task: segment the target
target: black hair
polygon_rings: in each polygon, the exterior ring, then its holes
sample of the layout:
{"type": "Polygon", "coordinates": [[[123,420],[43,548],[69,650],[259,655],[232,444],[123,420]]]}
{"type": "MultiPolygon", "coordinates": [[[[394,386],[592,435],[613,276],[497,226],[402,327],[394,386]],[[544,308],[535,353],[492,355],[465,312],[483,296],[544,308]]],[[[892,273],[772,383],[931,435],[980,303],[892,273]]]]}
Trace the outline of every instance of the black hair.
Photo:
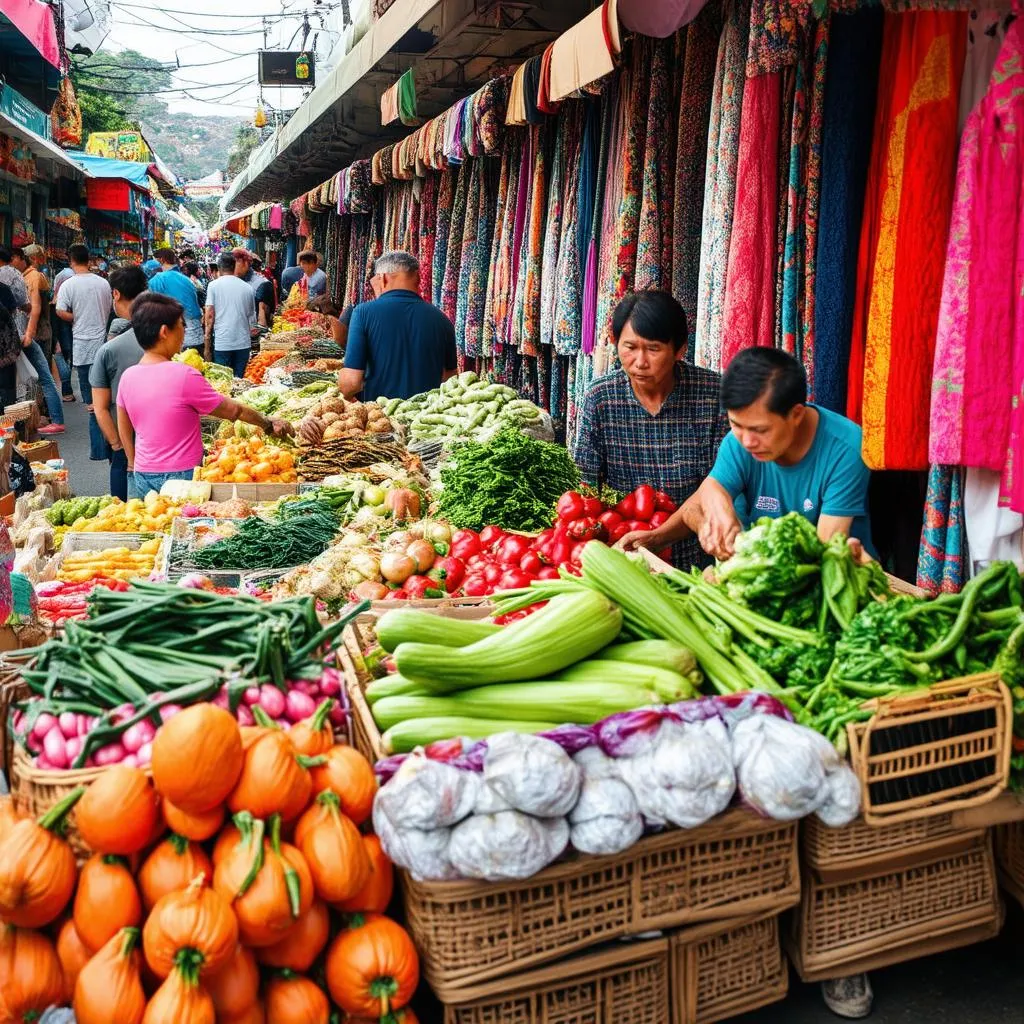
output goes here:
{"type": "Polygon", "coordinates": [[[329,316],[340,317],[341,311],[337,305],[331,298],[326,295],[320,295],[308,301],[306,307],[307,311],[318,313],[329,316]]]}
{"type": "Polygon", "coordinates": [[[613,314],[612,329],[616,344],[628,323],[637,335],[645,340],[672,344],[676,353],[686,345],[688,337],[688,329],[685,311],[679,303],[670,293],[659,290],[647,290],[626,294],[616,307],[613,314]]]}
{"type": "Polygon", "coordinates": [[[69,261],[72,265],[87,266],[89,262],[89,250],[86,245],[79,243],[74,243],[68,249],[68,253],[69,261]]]}
{"type": "Polygon", "coordinates": [[[18,258],[27,261],[27,258],[24,251],[24,248],[20,246],[13,246],[10,251],[13,258],[18,258]]]}
{"type": "Polygon", "coordinates": [[[110,287],[120,293],[121,297],[128,300],[133,300],[148,288],[148,282],[144,271],[138,265],[130,265],[117,268],[110,273],[108,280],[110,287]]]}
{"type": "Polygon", "coordinates": [[[10,263],[12,254],[10,249],[4,247],[0,247],[0,263],[10,263]]]}
{"type": "Polygon", "coordinates": [[[133,301],[131,309],[131,320],[137,341],[144,350],[150,349],[158,343],[161,327],[173,328],[184,316],[183,306],[171,297],[158,293],[145,291],[133,301]]]}
{"type": "Polygon", "coordinates": [[[762,397],[766,397],[769,411],[776,415],[785,416],[797,405],[805,405],[808,399],[806,373],[801,363],[791,355],[779,349],[764,347],[752,347],[740,351],[733,359],[723,375],[721,387],[721,401],[725,410],[738,410],[748,407],[762,397]]]}
{"type": "Polygon", "coordinates": [[[175,252],[172,248],[165,246],[153,251],[152,255],[158,262],[176,264],[177,262],[177,256],[175,252]]]}
{"type": "Polygon", "coordinates": [[[182,268],[186,275],[193,276],[198,276],[199,272],[199,264],[193,261],[188,261],[184,263],[183,268],[182,268]]]}
{"type": "Polygon", "coordinates": [[[223,253],[219,256],[218,263],[219,271],[231,274],[233,274],[235,269],[236,263],[235,257],[230,253],[223,253]]]}

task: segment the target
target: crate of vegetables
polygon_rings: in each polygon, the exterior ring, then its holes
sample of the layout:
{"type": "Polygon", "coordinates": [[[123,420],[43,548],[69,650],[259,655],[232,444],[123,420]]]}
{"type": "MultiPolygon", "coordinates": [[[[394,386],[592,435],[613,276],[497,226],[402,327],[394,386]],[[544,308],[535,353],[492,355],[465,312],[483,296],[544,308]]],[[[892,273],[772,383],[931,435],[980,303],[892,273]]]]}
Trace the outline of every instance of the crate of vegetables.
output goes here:
{"type": "Polygon", "coordinates": [[[1004,792],[1008,783],[1011,751],[1012,699],[1008,689],[997,673],[984,673],[932,685],[926,690],[867,703],[875,712],[869,720],[847,725],[851,764],[861,780],[864,819],[870,826],[907,821],[987,803],[1004,792]]]}
{"type": "Polygon", "coordinates": [[[45,578],[69,582],[85,582],[99,578],[118,580],[144,579],[165,572],[170,541],[167,535],[136,533],[67,533],[60,550],[44,572],[45,578]]]}

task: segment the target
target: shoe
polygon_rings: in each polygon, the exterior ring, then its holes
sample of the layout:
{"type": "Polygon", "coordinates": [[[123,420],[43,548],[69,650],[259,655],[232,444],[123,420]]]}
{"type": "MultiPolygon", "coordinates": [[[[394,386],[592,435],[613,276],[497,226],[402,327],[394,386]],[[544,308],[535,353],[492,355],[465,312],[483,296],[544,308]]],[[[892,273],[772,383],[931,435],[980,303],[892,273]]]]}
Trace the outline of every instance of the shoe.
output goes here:
{"type": "Polygon", "coordinates": [[[873,1001],[873,994],[868,975],[862,974],[828,980],[821,985],[823,999],[828,1009],[838,1016],[848,1019],[861,1019],[870,1015],[873,1001]]]}
{"type": "Polygon", "coordinates": [[[38,429],[37,433],[43,435],[48,435],[63,434],[65,431],[65,426],[51,423],[38,429]]]}
{"type": "Polygon", "coordinates": [[[63,403],[72,403],[76,402],[76,397],[72,394],[63,396],[63,403]]]}

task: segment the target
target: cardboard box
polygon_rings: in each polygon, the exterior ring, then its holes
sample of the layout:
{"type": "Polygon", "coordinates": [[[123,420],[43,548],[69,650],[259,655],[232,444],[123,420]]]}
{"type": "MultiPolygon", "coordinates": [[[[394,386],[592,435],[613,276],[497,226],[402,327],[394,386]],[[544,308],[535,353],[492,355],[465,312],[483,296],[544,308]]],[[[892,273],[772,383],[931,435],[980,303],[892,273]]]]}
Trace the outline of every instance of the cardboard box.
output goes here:
{"type": "Polygon", "coordinates": [[[212,485],[210,500],[221,502],[231,500],[236,498],[245,500],[251,503],[275,501],[284,496],[294,496],[298,494],[298,484],[264,483],[250,483],[242,484],[222,483],[212,485]]]}
{"type": "Polygon", "coordinates": [[[38,441],[23,443],[17,446],[19,453],[30,462],[44,462],[60,458],[58,443],[53,440],[38,441]]]}

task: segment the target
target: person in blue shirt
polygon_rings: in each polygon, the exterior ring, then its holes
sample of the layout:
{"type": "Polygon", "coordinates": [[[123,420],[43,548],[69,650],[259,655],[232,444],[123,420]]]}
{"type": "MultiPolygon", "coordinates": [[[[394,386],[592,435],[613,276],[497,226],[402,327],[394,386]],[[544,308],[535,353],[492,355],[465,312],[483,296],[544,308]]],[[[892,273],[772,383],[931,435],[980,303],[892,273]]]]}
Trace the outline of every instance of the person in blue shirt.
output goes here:
{"type": "Polygon", "coordinates": [[[186,327],[183,350],[193,348],[201,353],[204,345],[203,315],[194,284],[190,278],[180,270],[176,254],[172,248],[166,247],[155,250],[153,255],[160,265],[160,272],[152,276],[149,281],[149,290],[172,297],[181,304],[184,310],[186,327]]]}
{"type": "Polygon", "coordinates": [[[740,351],[723,374],[720,399],[729,418],[730,432],[721,443],[713,469],[694,494],[662,527],[648,533],[629,533],[621,542],[628,549],[640,544],[657,550],[695,534],[704,550],[722,561],[733,554],[735,537],[759,517],[775,518],[798,511],[816,525],[822,542],[841,532],[857,547],[874,554],[868,515],[868,488],[870,473],[861,456],[861,428],[846,417],[808,402],[806,372],[797,360],[781,350],[759,347],[740,351]]]}
{"type": "Polygon", "coordinates": [[[373,288],[378,297],[374,301],[361,303],[353,310],[349,326],[344,366],[339,375],[339,386],[346,399],[362,393],[364,402],[381,397],[406,399],[436,388],[458,370],[454,328],[446,316],[419,296],[420,273],[418,260],[409,253],[397,251],[382,255],[374,265],[373,288]]]}

